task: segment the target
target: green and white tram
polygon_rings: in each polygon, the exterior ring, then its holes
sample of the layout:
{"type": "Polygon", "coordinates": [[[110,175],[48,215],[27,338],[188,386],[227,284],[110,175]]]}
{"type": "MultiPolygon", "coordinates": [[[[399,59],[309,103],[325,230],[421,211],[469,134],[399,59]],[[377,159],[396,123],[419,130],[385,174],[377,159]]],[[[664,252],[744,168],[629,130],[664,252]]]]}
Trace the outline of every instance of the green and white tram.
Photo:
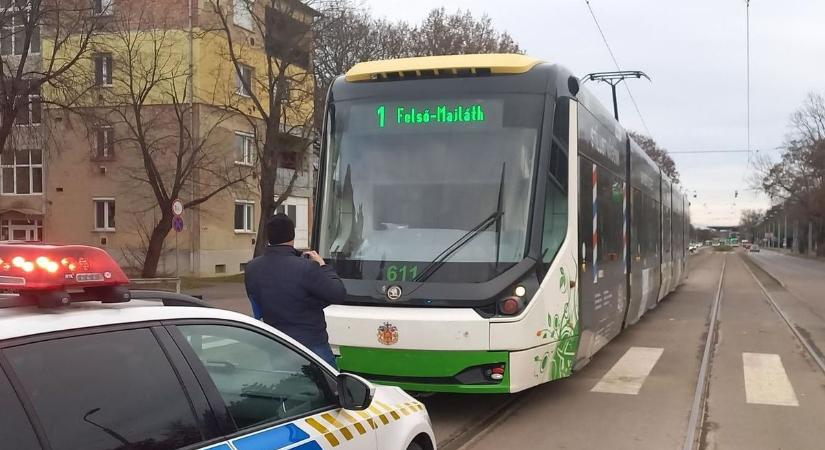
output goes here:
{"type": "Polygon", "coordinates": [[[521,55],[466,55],[404,59],[360,63],[334,82],[328,94],[313,244],[342,277],[349,293],[346,305],[331,306],[325,311],[330,339],[342,370],[359,373],[375,381],[415,391],[486,393],[516,392],[567,375],[587,363],[596,352],[678,286],[686,270],[687,201],[618,124],[568,70],[521,55]]]}

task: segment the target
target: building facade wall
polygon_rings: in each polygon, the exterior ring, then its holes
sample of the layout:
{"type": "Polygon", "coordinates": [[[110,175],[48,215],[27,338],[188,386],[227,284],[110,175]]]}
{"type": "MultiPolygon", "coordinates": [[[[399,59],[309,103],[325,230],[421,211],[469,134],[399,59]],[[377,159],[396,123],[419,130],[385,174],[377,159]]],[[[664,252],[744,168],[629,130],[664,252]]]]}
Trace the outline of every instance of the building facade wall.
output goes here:
{"type": "MultiPolygon", "coordinates": [[[[43,194],[21,196],[0,195],[0,226],[6,217],[42,227],[38,237],[49,244],[85,244],[104,248],[132,273],[137,273],[149,232],[161,215],[149,185],[141,179],[142,156],[133,146],[116,138],[113,158],[96,158],[96,136],[93,125],[83,116],[55,108],[44,111],[44,124],[35,130],[26,145],[42,149],[43,194]],[[100,202],[113,202],[113,226],[99,226],[100,202]]],[[[248,99],[238,98],[235,70],[221,50],[227,48],[227,40],[219,35],[202,33],[202,25],[214,22],[215,17],[204,0],[115,0],[115,8],[136,12],[148,7],[167,30],[170,57],[186,69],[191,63],[195,95],[191,127],[197,139],[209,139],[209,151],[239,171],[254,171],[245,164],[235,164],[238,152],[238,133],[254,134],[249,119],[257,116],[248,99]],[[236,108],[235,114],[226,114],[227,103],[236,108]],[[193,33],[189,35],[190,2],[193,33]]],[[[252,257],[261,211],[257,176],[251,175],[245,181],[236,184],[183,213],[184,229],[181,233],[170,232],[166,239],[158,271],[158,276],[173,275],[217,276],[239,273],[252,257]],[[253,207],[252,227],[245,230],[237,230],[235,209],[238,202],[249,202],[253,207]]],[[[283,211],[294,215],[297,225],[296,247],[308,247],[314,177],[312,159],[302,158],[291,197],[284,202],[283,211]]],[[[113,16],[87,58],[76,66],[77,80],[94,81],[94,53],[108,51],[118,56],[123,52],[116,44],[119,24],[113,16]]],[[[232,30],[244,38],[244,60],[265,74],[265,48],[244,30],[232,30]]],[[[186,202],[198,196],[211,175],[212,170],[197,170],[194,179],[179,197],[186,202]]],[[[92,89],[84,105],[90,111],[103,107],[119,87],[105,89],[92,89]]],[[[169,117],[168,123],[174,123],[172,111],[162,95],[148,99],[147,108],[157,112],[157,118],[169,117]]],[[[279,168],[276,193],[283,192],[294,171],[279,168]]],[[[187,80],[183,77],[168,84],[178,89],[188,89],[187,80]]],[[[114,127],[116,137],[127,135],[130,131],[114,127]]],[[[113,70],[125,70],[117,62],[113,70]]]]}

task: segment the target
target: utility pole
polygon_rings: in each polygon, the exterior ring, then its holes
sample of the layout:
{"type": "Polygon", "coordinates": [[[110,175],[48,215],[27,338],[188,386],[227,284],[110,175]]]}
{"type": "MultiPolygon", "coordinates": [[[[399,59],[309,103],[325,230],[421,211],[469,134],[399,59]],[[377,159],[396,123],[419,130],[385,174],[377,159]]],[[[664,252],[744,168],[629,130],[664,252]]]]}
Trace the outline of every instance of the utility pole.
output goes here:
{"type": "Polygon", "coordinates": [[[583,83],[591,80],[604,82],[611,85],[614,114],[615,119],[619,121],[618,111],[616,91],[616,87],[618,83],[628,78],[633,78],[637,79],[644,78],[650,81],[650,79],[643,71],[615,71],[611,72],[600,72],[587,74],[582,80],[583,83]]]}

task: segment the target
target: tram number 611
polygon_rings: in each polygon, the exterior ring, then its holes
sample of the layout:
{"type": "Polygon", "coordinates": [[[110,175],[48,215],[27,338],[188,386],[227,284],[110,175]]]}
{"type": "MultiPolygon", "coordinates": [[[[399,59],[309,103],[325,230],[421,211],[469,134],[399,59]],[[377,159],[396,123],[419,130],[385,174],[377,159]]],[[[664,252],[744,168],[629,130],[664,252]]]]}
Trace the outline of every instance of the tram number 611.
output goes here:
{"type": "Polygon", "coordinates": [[[414,265],[390,265],[386,271],[386,280],[391,282],[400,281],[412,281],[418,276],[418,267],[414,265]]]}

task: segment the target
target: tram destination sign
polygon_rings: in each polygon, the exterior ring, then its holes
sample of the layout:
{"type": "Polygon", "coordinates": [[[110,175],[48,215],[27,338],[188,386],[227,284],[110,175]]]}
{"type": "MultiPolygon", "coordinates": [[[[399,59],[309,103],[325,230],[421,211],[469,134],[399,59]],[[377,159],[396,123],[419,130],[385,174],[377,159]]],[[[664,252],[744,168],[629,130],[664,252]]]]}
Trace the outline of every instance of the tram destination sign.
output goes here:
{"type": "MultiPolygon", "coordinates": [[[[391,110],[389,119],[395,121],[395,125],[401,126],[408,125],[447,124],[473,123],[484,122],[486,118],[485,109],[482,104],[455,105],[439,104],[432,107],[396,106],[391,110]]],[[[386,128],[388,116],[387,106],[382,104],[376,108],[376,116],[378,128],[386,128]]]]}
{"type": "Polygon", "coordinates": [[[498,99],[453,99],[449,100],[420,101],[416,100],[404,102],[361,103],[354,105],[350,113],[349,126],[355,129],[382,131],[406,131],[410,132],[441,129],[445,130],[457,128],[496,128],[502,125],[503,103],[498,99]]]}

